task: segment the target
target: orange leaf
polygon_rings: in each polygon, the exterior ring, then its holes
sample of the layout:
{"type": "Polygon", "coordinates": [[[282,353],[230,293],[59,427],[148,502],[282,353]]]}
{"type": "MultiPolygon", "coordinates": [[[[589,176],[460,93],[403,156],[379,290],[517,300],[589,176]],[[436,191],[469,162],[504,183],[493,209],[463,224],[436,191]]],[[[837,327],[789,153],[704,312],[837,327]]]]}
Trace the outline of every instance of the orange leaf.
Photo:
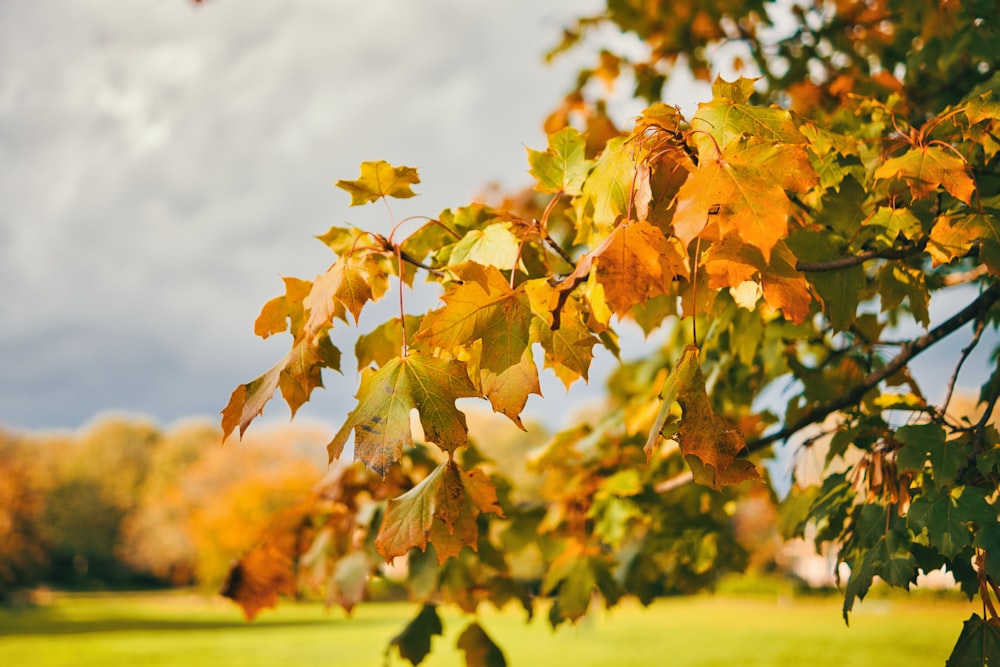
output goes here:
{"type": "Polygon", "coordinates": [[[957,199],[971,205],[975,184],[968,171],[968,166],[961,157],[943,146],[937,145],[912,148],[902,155],[890,158],[874,172],[875,179],[895,180],[902,179],[909,186],[915,198],[921,198],[931,195],[940,187],[957,199]]]}
{"type": "Polygon", "coordinates": [[[685,246],[701,234],[709,222],[717,223],[721,237],[735,231],[743,241],[758,248],[767,262],[776,243],[788,234],[788,221],[795,209],[785,190],[802,193],[817,184],[818,179],[802,146],[748,141],[737,139],[727,145],[718,159],[705,159],[681,187],[677,197],[677,205],[673,220],[674,233],[685,246]]]}
{"type": "Polygon", "coordinates": [[[624,221],[613,230],[605,247],[593,260],[596,271],[596,279],[603,286],[606,302],[620,318],[637,304],[643,303],[656,296],[667,292],[675,275],[684,271],[684,262],[682,251],[674,241],[666,238],[658,228],[646,222],[624,221]]]}

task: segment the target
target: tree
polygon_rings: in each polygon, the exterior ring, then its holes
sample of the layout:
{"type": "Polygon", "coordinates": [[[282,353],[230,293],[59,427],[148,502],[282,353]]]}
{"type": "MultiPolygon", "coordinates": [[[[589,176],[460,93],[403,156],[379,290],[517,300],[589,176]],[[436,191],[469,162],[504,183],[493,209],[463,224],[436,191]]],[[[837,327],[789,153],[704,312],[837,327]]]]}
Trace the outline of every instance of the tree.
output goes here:
{"type": "MultiPolygon", "coordinates": [[[[768,482],[762,464],[781,442],[804,450],[825,442],[827,471],[817,480],[797,480],[782,502],[780,522],[789,537],[815,531],[817,543],[832,542],[851,571],[844,584],[844,620],[877,578],[907,589],[920,571],[946,567],[984,610],[967,621],[948,664],[984,665],[1000,657],[999,435],[990,422],[1000,391],[997,365],[979,392],[980,414],[960,420],[950,406],[967,358],[992,339],[1000,313],[1000,104],[995,3],[894,0],[780,3],[719,0],[609,0],[604,14],[579,20],[554,53],[578,47],[611,26],[633,40],[632,49],[606,48],[546,123],[549,146],[528,152],[534,191],[491,206],[477,203],[444,211],[404,238],[395,220],[388,235],[337,226],[320,237],[337,259],[313,281],[285,278],[285,294],[266,303],[254,327],[262,337],[289,332],[291,352],[262,376],[236,388],[222,414],[223,433],[243,432],[278,389],[294,413],[342,360],[327,334],[393,289],[399,290],[400,315],[361,335],[354,352],[361,375],[356,407],[328,447],[331,461],[351,451],[364,465],[316,496],[310,538],[269,542],[286,562],[327,563],[332,600],[352,608],[383,561],[406,558],[410,595],[424,606],[391,644],[416,665],[441,627],[435,605],[452,601],[471,613],[480,602],[519,600],[530,616],[538,593],[552,598],[551,624],[581,618],[596,595],[610,607],[627,594],[647,603],[659,594],[702,589],[746,559],[730,528],[729,501],[768,482]],[[534,464],[544,480],[538,499],[513,502],[517,490],[489,461],[489,442],[471,443],[458,399],[481,397],[517,426],[529,395],[539,393],[537,358],[568,385],[586,378],[596,345],[618,353],[617,331],[626,321],[662,335],[663,347],[640,361],[623,364],[609,383],[607,414],[554,436],[534,464]],[[712,99],[687,118],[661,98],[666,80],[682,67],[707,80],[714,65],[747,75],[713,83],[712,99]],[[928,351],[954,357],[950,378],[928,391],[910,373],[911,362],[928,351]],[[609,115],[608,91],[628,85],[646,108],[622,130],[609,115]],[[407,314],[404,299],[418,274],[444,289],[440,308],[407,314]],[[781,408],[763,400],[766,391],[791,387],[792,396],[781,408]],[[930,300],[960,304],[940,320],[930,317],[930,300]],[[415,437],[409,414],[416,410],[424,434],[415,437]],[[533,574],[514,568],[514,560],[534,562],[533,574]]],[[[357,179],[337,182],[356,205],[414,196],[417,169],[366,161],[357,179]]],[[[503,664],[502,653],[475,621],[458,640],[470,665],[503,664]]],[[[259,602],[266,576],[244,591],[259,602]]],[[[299,571],[270,579],[288,584],[299,571]]]]}

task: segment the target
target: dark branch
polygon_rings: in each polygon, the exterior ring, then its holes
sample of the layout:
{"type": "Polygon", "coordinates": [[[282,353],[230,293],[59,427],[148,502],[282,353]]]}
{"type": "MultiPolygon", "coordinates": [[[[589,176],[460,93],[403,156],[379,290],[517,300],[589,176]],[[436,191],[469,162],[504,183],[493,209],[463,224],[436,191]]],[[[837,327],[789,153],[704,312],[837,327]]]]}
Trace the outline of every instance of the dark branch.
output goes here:
{"type": "Polygon", "coordinates": [[[1000,284],[994,284],[969,305],[951,318],[922,336],[903,345],[901,351],[884,366],[865,377],[863,381],[839,398],[809,410],[793,423],[772,434],[748,443],[749,452],[757,451],[779,441],[785,440],[807,426],[820,422],[833,413],[856,403],[870,390],[889,377],[903,368],[915,357],[967,323],[982,317],[990,307],[1000,299],[1000,284]]]}
{"type": "Polygon", "coordinates": [[[823,272],[839,270],[859,265],[869,260],[878,258],[887,259],[902,259],[921,253],[928,243],[929,237],[924,237],[918,243],[898,248],[892,248],[862,252],[856,255],[852,255],[822,262],[797,262],[795,268],[801,272],[823,272]]]}

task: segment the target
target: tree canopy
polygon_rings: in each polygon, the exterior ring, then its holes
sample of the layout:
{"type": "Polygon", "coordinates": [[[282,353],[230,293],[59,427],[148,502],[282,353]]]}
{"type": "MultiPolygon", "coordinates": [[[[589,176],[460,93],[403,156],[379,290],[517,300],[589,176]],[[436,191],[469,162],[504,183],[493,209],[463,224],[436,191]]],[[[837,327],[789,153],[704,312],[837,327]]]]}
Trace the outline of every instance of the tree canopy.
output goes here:
{"type": "MultiPolygon", "coordinates": [[[[328,573],[329,600],[351,610],[387,562],[406,562],[408,594],[424,606],[390,646],[417,665],[442,627],[435,606],[452,602],[471,614],[482,603],[520,602],[529,616],[544,595],[553,627],[582,617],[595,597],[611,608],[625,595],[646,603],[663,594],[697,591],[744,564],[747,555],[731,535],[731,501],[771,483],[763,464],[782,442],[823,457],[822,475],[797,478],[781,503],[781,531],[835,545],[850,573],[843,582],[845,620],[876,578],[906,589],[924,572],[945,567],[984,610],[965,622],[948,665],[986,665],[1000,657],[1000,524],[997,517],[1000,437],[991,420],[1000,392],[996,348],[973,415],[956,413],[954,399],[965,362],[979,346],[993,344],[1000,311],[1000,114],[996,6],[989,0],[922,2],[895,0],[778,3],[761,0],[608,0],[606,11],[570,26],[551,57],[571,48],[597,54],[546,123],[547,145],[527,150],[533,189],[492,205],[476,202],[442,211],[405,236],[389,211],[389,234],[338,226],[319,237],[336,256],[313,281],[285,277],[285,293],[266,303],[254,327],[260,337],[290,333],[290,352],[262,376],[237,387],[222,414],[223,433],[243,432],[278,390],[294,413],[344,360],[328,336],[331,328],[356,324],[367,305],[396,291],[399,315],[360,335],[350,364],[361,372],[356,406],[328,447],[331,462],[350,450],[364,466],[343,466],[294,519],[294,540],[278,530],[233,570],[228,591],[252,615],[310,567],[328,573]],[[519,428],[528,396],[539,393],[539,364],[568,385],[586,379],[597,346],[619,354],[618,331],[628,321],[664,344],[642,360],[623,362],[608,384],[606,412],[555,435],[531,463],[544,482],[526,491],[490,462],[490,442],[471,442],[459,399],[482,398],[519,428]],[[663,97],[665,83],[682,68],[707,81],[722,67],[741,76],[714,80],[711,99],[687,117],[663,97]],[[910,370],[922,353],[952,360],[950,375],[925,388],[910,370]],[[442,294],[439,307],[411,314],[406,296],[431,282],[442,294]],[[620,128],[607,109],[621,91],[646,107],[620,128]],[[932,319],[930,302],[948,304],[945,315],[932,319]]],[[[338,181],[356,206],[415,196],[417,168],[365,161],[357,179],[338,181]]],[[[470,665],[503,665],[502,653],[475,619],[458,639],[470,665]]]]}

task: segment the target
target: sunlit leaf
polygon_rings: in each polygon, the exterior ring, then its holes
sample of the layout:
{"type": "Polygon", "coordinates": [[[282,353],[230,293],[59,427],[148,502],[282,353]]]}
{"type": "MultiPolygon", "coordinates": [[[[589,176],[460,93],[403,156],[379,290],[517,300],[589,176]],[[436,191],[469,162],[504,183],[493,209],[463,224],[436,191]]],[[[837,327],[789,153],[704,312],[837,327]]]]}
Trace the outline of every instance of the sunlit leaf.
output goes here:
{"type": "Polygon", "coordinates": [[[412,190],[411,186],[420,182],[416,169],[409,167],[395,167],[382,160],[371,162],[362,162],[360,178],[352,181],[340,180],[335,184],[349,193],[352,198],[351,205],[356,206],[376,201],[383,197],[406,198],[417,196],[412,190]]]}

